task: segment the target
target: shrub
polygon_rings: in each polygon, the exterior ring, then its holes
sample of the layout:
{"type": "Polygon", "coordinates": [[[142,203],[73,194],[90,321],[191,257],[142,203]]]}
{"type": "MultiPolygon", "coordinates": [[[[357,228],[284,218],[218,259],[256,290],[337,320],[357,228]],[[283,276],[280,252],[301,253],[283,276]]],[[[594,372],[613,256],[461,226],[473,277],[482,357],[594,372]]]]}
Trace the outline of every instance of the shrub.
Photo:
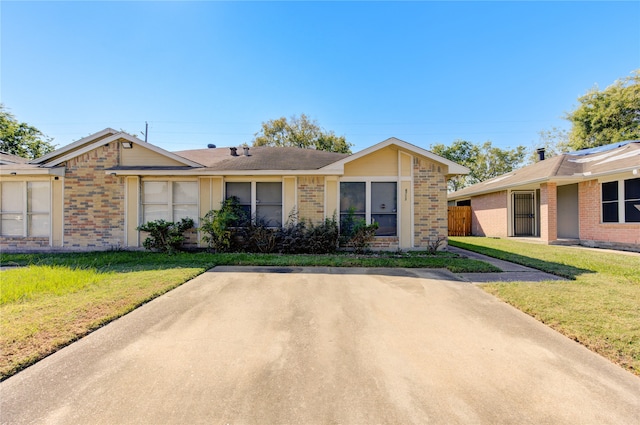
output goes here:
{"type": "Polygon", "coordinates": [[[220,210],[210,210],[201,220],[200,230],[203,233],[202,240],[207,243],[209,247],[217,252],[233,251],[234,239],[234,227],[245,225],[247,219],[236,197],[231,197],[222,202],[220,210]]]}
{"type": "Polygon", "coordinates": [[[138,227],[137,230],[142,231],[150,233],[143,243],[144,249],[168,253],[174,253],[180,250],[185,239],[184,232],[194,227],[194,221],[190,218],[183,218],[180,222],[176,223],[163,220],[162,219],[148,222],[138,227]]]}
{"type": "Polygon", "coordinates": [[[341,245],[352,249],[357,253],[362,253],[368,249],[375,236],[375,233],[379,227],[377,222],[367,225],[364,219],[355,216],[353,208],[350,208],[346,217],[341,220],[340,236],[339,240],[341,245]]]}

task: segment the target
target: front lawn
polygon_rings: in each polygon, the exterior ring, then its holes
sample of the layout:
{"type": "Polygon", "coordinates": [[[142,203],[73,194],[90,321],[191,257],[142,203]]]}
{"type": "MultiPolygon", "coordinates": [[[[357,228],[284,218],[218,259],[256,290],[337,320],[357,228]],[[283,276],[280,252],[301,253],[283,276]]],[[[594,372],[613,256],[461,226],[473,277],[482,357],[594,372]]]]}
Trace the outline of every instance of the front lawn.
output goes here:
{"type": "Polygon", "coordinates": [[[0,264],[6,266],[23,266],[0,271],[0,381],[90,332],[217,265],[292,266],[373,267],[446,268],[454,272],[488,272],[497,271],[491,264],[461,258],[445,252],[432,257],[421,253],[383,253],[367,255],[338,254],[328,255],[225,254],[185,253],[170,255],[145,252],[113,252],[75,254],[14,254],[0,253],[0,264]]]}
{"type": "Polygon", "coordinates": [[[451,245],[531,267],[571,279],[566,281],[492,283],[482,286],[482,288],[596,352],[640,376],[640,255],[558,246],[541,245],[505,239],[470,237],[453,237],[449,240],[451,245]]]}

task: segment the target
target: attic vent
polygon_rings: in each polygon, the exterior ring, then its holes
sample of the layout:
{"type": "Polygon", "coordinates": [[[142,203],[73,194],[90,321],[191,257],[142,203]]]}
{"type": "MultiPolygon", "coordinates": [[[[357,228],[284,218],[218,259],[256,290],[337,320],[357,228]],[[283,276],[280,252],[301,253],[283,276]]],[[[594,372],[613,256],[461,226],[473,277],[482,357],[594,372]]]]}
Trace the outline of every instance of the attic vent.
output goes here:
{"type": "Polygon", "coordinates": [[[214,144],[209,144],[206,146],[210,149],[216,148],[216,145],[214,144]]]}
{"type": "Polygon", "coordinates": [[[250,156],[249,151],[249,147],[246,146],[242,149],[244,149],[244,155],[246,156],[250,156]]]}
{"type": "Polygon", "coordinates": [[[235,147],[231,147],[229,148],[230,150],[230,155],[233,156],[238,156],[237,152],[237,148],[235,147]]]}
{"type": "Polygon", "coordinates": [[[538,150],[537,148],[538,158],[539,156],[539,161],[541,161],[545,160],[545,148],[539,148],[538,150]]]}

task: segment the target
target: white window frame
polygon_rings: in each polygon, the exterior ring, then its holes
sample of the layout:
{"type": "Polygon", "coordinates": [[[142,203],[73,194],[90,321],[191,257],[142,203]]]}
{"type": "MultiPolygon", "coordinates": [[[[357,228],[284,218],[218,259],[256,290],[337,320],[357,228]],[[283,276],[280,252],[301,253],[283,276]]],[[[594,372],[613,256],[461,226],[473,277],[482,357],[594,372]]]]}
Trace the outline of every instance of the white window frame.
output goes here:
{"type": "Polygon", "coordinates": [[[47,180],[13,181],[9,180],[0,183],[0,203],[1,201],[1,194],[3,183],[19,183],[22,196],[22,203],[21,210],[11,211],[6,211],[2,209],[2,205],[0,205],[0,217],[4,214],[18,215],[22,217],[22,231],[20,235],[6,235],[0,227],[0,235],[4,237],[36,237],[51,238],[51,204],[51,182],[47,180]],[[47,211],[34,211],[31,209],[28,191],[29,183],[44,183],[48,185],[48,195],[46,201],[47,207],[47,211]],[[34,234],[29,231],[32,218],[34,214],[37,215],[46,215],[48,218],[48,230],[47,234],[34,234]]]}
{"type": "MultiPolygon", "coordinates": [[[[365,183],[365,218],[367,225],[371,224],[372,211],[371,204],[372,199],[371,194],[371,183],[380,183],[391,182],[396,183],[396,234],[393,236],[375,236],[378,237],[399,237],[400,233],[400,211],[399,207],[400,193],[400,183],[398,177],[394,176],[362,177],[357,177],[343,177],[338,180],[338,198],[337,202],[338,208],[338,214],[340,214],[340,183],[353,182],[365,183]]],[[[340,216],[338,220],[340,223],[340,216]]]]}
{"type": "Polygon", "coordinates": [[[174,205],[191,205],[195,206],[196,213],[195,217],[188,217],[194,220],[194,225],[197,226],[199,221],[199,213],[200,209],[199,202],[199,185],[198,180],[192,179],[144,179],[141,181],[140,194],[140,223],[145,224],[146,223],[145,219],[146,205],[166,205],[168,213],[167,221],[171,222],[175,222],[176,220],[174,216],[174,205]],[[166,202],[160,203],[146,203],[144,197],[144,185],[151,182],[162,183],[167,183],[167,198],[166,202]],[[174,203],[174,183],[195,183],[195,193],[196,203],[174,203]]]}
{"type": "Polygon", "coordinates": [[[629,200],[625,198],[625,181],[637,179],[637,176],[632,178],[624,178],[609,180],[601,180],[599,186],[599,198],[600,224],[636,224],[640,222],[626,222],[626,202],[629,200]],[[611,203],[617,202],[618,206],[618,222],[605,222],[603,215],[603,206],[604,202],[611,203]],[[612,183],[617,182],[618,197],[617,201],[603,201],[603,184],[608,183],[612,183]]]}

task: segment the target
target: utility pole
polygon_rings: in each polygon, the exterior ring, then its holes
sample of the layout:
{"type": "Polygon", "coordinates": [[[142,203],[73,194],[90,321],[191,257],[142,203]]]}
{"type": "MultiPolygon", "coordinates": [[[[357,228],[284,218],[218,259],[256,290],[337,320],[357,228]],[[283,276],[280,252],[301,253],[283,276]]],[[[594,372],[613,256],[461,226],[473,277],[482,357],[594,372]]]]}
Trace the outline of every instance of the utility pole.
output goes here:
{"type": "Polygon", "coordinates": [[[145,121],[145,143],[147,143],[148,137],[148,123],[149,122],[145,121]]]}

